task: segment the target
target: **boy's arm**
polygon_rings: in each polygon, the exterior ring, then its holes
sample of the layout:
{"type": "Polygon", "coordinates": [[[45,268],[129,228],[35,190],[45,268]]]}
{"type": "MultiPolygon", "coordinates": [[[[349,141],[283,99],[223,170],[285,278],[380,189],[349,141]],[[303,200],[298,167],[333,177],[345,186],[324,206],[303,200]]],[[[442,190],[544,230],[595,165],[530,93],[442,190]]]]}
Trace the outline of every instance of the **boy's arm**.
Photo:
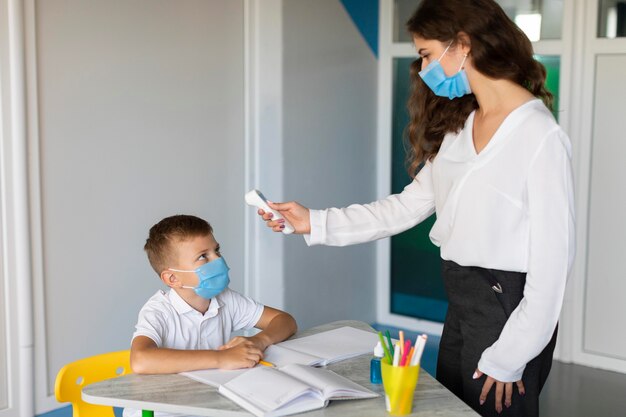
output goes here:
{"type": "Polygon", "coordinates": [[[262,357],[262,352],[253,342],[241,343],[228,349],[220,350],[183,350],[163,348],[159,348],[153,340],[145,336],[138,336],[133,339],[131,346],[131,367],[134,372],[140,374],[158,374],[175,373],[203,369],[217,368],[228,369],[248,368],[256,365],[262,357]]]}
{"type": "Polygon", "coordinates": [[[263,352],[269,345],[285,340],[297,331],[297,325],[295,319],[289,314],[283,311],[265,306],[263,312],[255,327],[263,330],[252,337],[236,337],[231,340],[220,348],[219,350],[233,348],[239,344],[247,341],[251,342],[263,352]]]}

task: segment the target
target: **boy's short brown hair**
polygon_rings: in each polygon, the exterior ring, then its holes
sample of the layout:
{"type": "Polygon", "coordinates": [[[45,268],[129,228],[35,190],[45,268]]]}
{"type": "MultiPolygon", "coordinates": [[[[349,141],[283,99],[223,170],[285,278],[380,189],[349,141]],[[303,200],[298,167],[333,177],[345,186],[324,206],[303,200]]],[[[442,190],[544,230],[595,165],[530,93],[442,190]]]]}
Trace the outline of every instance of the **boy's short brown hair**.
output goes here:
{"type": "Polygon", "coordinates": [[[175,256],[176,254],[172,244],[178,241],[183,241],[193,237],[202,236],[206,236],[214,232],[209,223],[202,219],[191,215],[175,215],[163,219],[152,227],[149,232],[149,236],[144,246],[146,252],[150,263],[153,269],[159,274],[170,266],[171,263],[176,261],[175,256]]]}

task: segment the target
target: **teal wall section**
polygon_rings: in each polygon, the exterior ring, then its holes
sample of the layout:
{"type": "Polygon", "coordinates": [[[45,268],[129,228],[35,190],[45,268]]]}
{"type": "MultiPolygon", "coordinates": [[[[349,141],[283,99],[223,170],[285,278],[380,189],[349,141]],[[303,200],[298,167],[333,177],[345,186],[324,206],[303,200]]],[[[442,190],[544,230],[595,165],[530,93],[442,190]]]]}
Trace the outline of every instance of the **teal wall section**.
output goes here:
{"type": "Polygon", "coordinates": [[[545,66],[547,74],[546,83],[547,89],[554,95],[553,109],[553,114],[558,122],[559,118],[558,116],[560,111],[559,83],[560,83],[560,56],[536,55],[535,58],[545,66]]]}
{"type": "Polygon", "coordinates": [[[379,1],[377,0],[341,0],[341,2],[357,28],[372,51],[375,56],[378,57],[378,29],[379,1]]]}

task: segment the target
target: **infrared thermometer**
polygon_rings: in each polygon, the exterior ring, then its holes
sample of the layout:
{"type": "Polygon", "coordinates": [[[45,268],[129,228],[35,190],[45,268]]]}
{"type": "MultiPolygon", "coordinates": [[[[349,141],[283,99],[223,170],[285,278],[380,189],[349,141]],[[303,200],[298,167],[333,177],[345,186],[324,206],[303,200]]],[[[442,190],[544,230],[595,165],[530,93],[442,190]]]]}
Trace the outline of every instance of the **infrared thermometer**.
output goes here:
{"type": "Polygon", "coordinates": [[[282,231],[283,234],[289,234],[293,233],[295,229],[293,227],[280,213],[270,208],[264,195],[259,191],[254,189],[245,194],[245,200],[248,205],[254,206],[263,210],[266,212],[273,214],[272,220],[284,219],[284,228],[282,231]]]}

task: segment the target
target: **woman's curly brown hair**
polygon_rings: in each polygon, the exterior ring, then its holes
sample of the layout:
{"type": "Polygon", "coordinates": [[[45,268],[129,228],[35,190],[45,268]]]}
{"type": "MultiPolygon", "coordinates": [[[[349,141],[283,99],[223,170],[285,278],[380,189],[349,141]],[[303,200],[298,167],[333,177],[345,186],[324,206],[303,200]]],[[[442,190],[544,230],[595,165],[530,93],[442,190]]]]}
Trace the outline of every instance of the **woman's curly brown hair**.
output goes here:
{"type": "MultiPolygon", "coordinates": [[[[510,80],[529,90],[534,96],[542,99],[548,108],[552,108],[553,95],[545,88],[546,71],[543,65],[534,58],[532,44],[523,32],[508,17],[499,5],[494,0],[422,0],[421,4],[407,23],[407,28],[410,33],[425,39],[434,39],[453,45],[464,42],[458,35],[463,32],[469,39],[471,60],[474,68],[489,78],[510,80]]],[[[411,64],[412,93],[407,105],[410,117],[406,138],[408,142],[407,167],[410,176],[414,177],[421,164],[435,157],[446,134],[460,131],[470,113],[478,107],[478,102],[473,94],[450,100],[445,97],[436,96],[424,83],[418,73],[421,69],[421,58],[411,64]]]]}

